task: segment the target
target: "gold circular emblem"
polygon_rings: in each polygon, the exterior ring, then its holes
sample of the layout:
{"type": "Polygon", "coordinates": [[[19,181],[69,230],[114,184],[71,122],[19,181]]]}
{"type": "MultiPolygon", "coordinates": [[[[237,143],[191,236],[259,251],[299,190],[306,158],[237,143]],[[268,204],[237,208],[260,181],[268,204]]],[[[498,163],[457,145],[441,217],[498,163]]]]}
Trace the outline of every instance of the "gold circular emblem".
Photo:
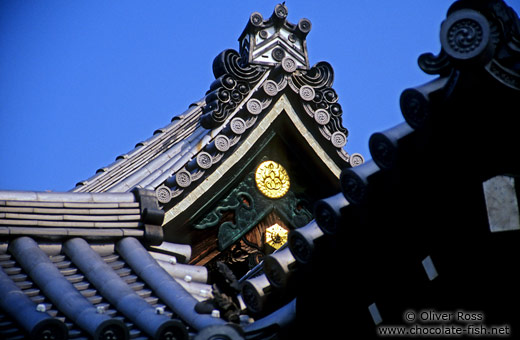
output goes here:
{"type": "Polygon", "coordinates": [[[259,190],[266,196],[270,198],[279,198],[284,196],[288,192],[290,185],[289,177],[285,169],[279,164],[273,161],[265,161],[260,164],[257,169],[255,175],[256,184],[259,190]]]}

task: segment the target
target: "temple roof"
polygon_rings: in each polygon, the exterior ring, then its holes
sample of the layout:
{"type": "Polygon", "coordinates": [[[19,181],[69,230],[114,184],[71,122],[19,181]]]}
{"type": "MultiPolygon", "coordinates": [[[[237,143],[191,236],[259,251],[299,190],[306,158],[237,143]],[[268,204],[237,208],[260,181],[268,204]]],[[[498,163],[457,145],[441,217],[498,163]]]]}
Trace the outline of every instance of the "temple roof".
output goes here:
{"type": "Polygon", "coordinates": [[[202,101],[181,114],[173,118],[171,123],[155,131],[151,137],[144,141],[137,143],[134,149],[117,157],[114,163],[99,169],[94,176],[77,184],[73,192],[126,192],[137,186],[142,187],[156,187],[175,172],[175,161],[177,161],[188,152],[190,146],[199,141],[195,138],[200,137],[199,120],[202,110],[202,101]]]}
{"type": "Polygon", "coordinates": [[[295,69],[292,62],[266,67],[240,63],[239,52],[228,50],[219,55],[214,66],[216,82],[204,98],[160,132],[78,188],[73,193],[0,191],[0,335],[18,340],[25,337],[118,339],[137,338],[205,340],[223,336],[233,339],[333,335],[353,332],[373,337],[375,326],[405,324],[404,312],[411,310],[482,311],[487,325],[519,326],[515,311],[520,299],[516,269],[520,217],[504,220],[500,215],[518,215],[518,163],[514,156],[518,149],[516,117],[520,87],[520,19],[508,6],[498,1],[458,1],[450,8],[441,28],[442,49],[436,56],[430,53],[419,56],[419,66],[426,72],[437,76],[433,81],[403,90],[400,100],[404,121],[370,137],[371,159],[361,164],[343,150],[346,132],[340,127],[330,65],[321,62],[308,70],[295,69]],[[239,281],[242,318],[231,322],[224,314],[226,298],[217,285],[209,286],[202,267],[180,264],[189,257],[185,247],[162,241],[162,224],[166,214],[159,203],[173,200],[185,190],[198,194],[190,185],[208,174],[216,162],[225,167],[229,149],[240,154],[282,115],[333,175],[338,167],[339,192],[316,203],[313,220],[301,228],[290,231],[287,245],[265,258],[262,264],[239,281]],[[102,192],[88,192],[88,186],[107,176],[102,192]],[[198,303],[209,296],[221,304],[214,310],[198,303]],[[226,97],[226,86],[238,91],[234,105],[232,92],[226,97]],[[238,83],[245,77],[251,87],[240,87],[238,83]],[[294,111],[295,105],[303,109],[304,116],[294,111]],[[157,186],[140,184],[156,180],[157,186]]]}
{"type": "MultiPolygon", "coordinates": [[[[215,58],[213,65],[215,80],[202,98],[129,152],[118,157],[114,163],[98,170],[94,176],[80,183],[71,192],[0,191],[0,254],[2,295],[1,334],[14,339],[45,334],[57,338],[169,338],[185,339],[198,333],[204,339],[215,331],[238,336],[244,331],[226,326],[231,318],[224,309],[226,296],[214,282],[209,281],[206,267],[183,264],[190,260],[191,247],[164,241],[163,224],[174,218],[191,194],[199,197],[214,178],[229,170],[270,131],[280,133],[278,125],[288,126],[331,177],[337,180],[342,168],[363,162],[362,155],[349,155],[344,149],[348,133],[341,120],[342,109],[333,87],[333,69],[326,61],[309,68],[304,38],[310,29],[310,22],[303,18],[296,26],[286,20],[287,8],[283,4],[277,6],[271,19],[257,21],[259,13],[255,13],[241,36],[241,54],[233,50],[225,50],[215,58]],[[245,56],[243,38],[256,35],[259,40],[266,39],[265,43],[251,44],[252,60],[245,56]],[[268,63],[253,60],[258,47],[272,56],[268,63]],[[209,310],[198,302],[213,301],[213,309],[209,310]],[[164,211],[180,202],[180,208],[164,211]]],[[[239,325],[249,326],[251,319],[240,319],[239,325]]],[[[239,295],[240,312],[246,308],[239,295]]]]}
{"type": "Polygon", "coordinates": [[[114,194],[115,195],[85,193],[81,194],[46,192],[25,192],[1,191],[0,196],[0,227],[3,235],[35,235],[43,228],[45,237],[53,238],[83,235],[96,236],[125,236],[144,237],[144,224],[141,220],[140,203],[132,193],[114,194]]]}
{"type": "Polygon", "coordinates": [[[349,155],[345,150],[348,133],[342,122],[342,109],[333,86],[333,68],[326,62],[319,62],[312,67],[308,66],[305,37],[310,32],[310,21],[304,18],[296,25],[286,21],[287,8],[280,3],[267,21],[258,13],[253,13],[240,39],[240,53],[231,49],[225,50],[214,59],[213,68],[215,79],[202,99],[191,105],[187,111],[175,117],[169,125],[155,131],[152,137],[136,145],[135,149],[118,157],[115,162],[98,170],[94,176],[77,184],[73,192],[126,192],[138,187],[156,191],[162,204],[175,205],[175,198],[181,194],[185,195],[193,190],[209,175],[217,170],[223,172],[225,160],[244,144],[252,144],[262,136],[266,130],[274,130],[272,124],[280,115],[288,115],[290,128],[297,132],[310,147],[318,160],[323,163],[336,178],[343,167],[363,163],[363,157],[358,154],[349,155]],[[265,62],[258,62],[252,55],[260,49],[270,57],[261,59],[265,62]],[[246,51],[245,41],[248,36],[257,42],[250,41],[246,51]]]}
{"type": "Polygon", "coordinates": [[[436,324],[422,313],[450,312],[453,318],[442,324],[470,335],[465,319],[470,311],[478,311],[484,335],[501,334],[510,336],[520,326],[515,314],[520,298],[516,285],[520,283],[515,274],[518,263],[517,248],[520,238],[519,189],[520,167],[515,155],[519,145],[514,121],[520,97],[520,39],[520,21],[517,14],[502,1],[457,1],[450,8],[441,28],[442,50],[436,55],[427,52],[417,59],[422,70],[437,77],[430,82],[406,89],[401,93],[400,100],[403,122],[382,131],[372,133],[369,142],[371,158],[361,165],[343,169],[340,177],[341,191],[316,203],[315,221],[289,233],[288,250],[269,255],[263,262],[263,273],[247,279],[241,292],[249,309],[283,318],[292,303],[280,298],[289,292],[295,292],[297,319],[292,335],[298,337],[332,337],[353,332],[365,339],[436,324]],[[493,155],[493,160],[482,161],[483,155],[493,155]]]}
{"type": "Polygon", "coordinates": [[[162,240],[162,225],[164,214],[158,207],[154,192],[137,190],[132,193],[75,193],[0,191],[0,280],[2,301],[0,317],[2,324],[0,332],[6,338],[24,338],[28,335],[37,336],[42,332],[47,332],[58,338],[105,338],[112,333],[118,338],[162,338],[169,332],[182,338],[187,336],[187,326],[195,330],[211,324],[223,324],[224,320],[194,313],[195,303],[212,297],[213,287],[207,283],[207,270],[203,267],[183,264],[192,255],[189,246],[171,244],[162,240]]]}

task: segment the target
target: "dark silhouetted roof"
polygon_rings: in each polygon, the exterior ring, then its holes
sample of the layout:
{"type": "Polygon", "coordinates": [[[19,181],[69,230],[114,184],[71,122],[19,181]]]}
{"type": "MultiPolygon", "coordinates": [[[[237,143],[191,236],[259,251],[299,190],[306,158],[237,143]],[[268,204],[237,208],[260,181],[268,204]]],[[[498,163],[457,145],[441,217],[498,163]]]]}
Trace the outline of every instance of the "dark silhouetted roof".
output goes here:
{"type": "Polygon", "coordinates": [[[445,326],[467,325],[461,315],[478,313],[483,319],[477,323],[491,333],[491,326],[502,326],[501,334],[511,335],[520,326],[516,313],[520,298],[517,287],[520,282],[515,275],[520,226],[518,202],[518,178],[520,171],[516,155],[519,145],[515,123],[520,97],[520,19],[503,1],[457,1],[450,8],[441,28],[442,49],[439,54],[426,53],[419,57],[419,65],[426,73],[438,76],[433,81],[403,91],[400,98],[403,122],[371,136],[369,143],[372,158],[362,165],[343,169],[340,178],[341,192],[318,202],[315,207],[315,221],[289,233],[288,250],[270,255],[264,260],[261,274],[246,280],[241,293],[249,310],[268,315],[292,298],[296,299],[296,324],[290,336],[319,338],[356,336],[364,338],[379,337],[384,326],[399,326],[405,331],[415,327],[435,325],[426,315],[418,322],[421,312],[451,312],[453,317],[445,326]]]}

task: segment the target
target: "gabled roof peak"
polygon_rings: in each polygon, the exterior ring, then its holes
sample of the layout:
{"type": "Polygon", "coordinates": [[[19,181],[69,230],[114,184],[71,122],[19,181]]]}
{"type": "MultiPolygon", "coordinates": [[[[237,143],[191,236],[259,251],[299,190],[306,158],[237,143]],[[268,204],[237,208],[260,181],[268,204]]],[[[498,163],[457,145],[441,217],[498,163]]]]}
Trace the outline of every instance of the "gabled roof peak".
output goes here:
{"type": "Polygon", "coordinates": [[[305,40],[311,25],[309,20],[301,19],[297,25],[287,22],[287,9],[284,4],[278,4],[269,20],[264,20],[259,13],[253,13],[241,37],[241,41],[251,41],[252,60],[248,61],[243,45],[240,52],[233,49],[225,49],[214,59],[212,67],[215,78],[203,98],[167,126],[157,130],[152,137],[136,145],[135,149],[124,155],[89,179],[78,184],[74,191],[103,191],[118,192],[141,188],[155,190],[160,203],[170,208],[179,203],[205,180],[204,191],[210,187],[206,179],[219,167],[230,169],[230,164],[239,160],[263,135],[267,128],[276,130],[273,124],[279,115],[284,116],[279,121],[285,122],[291,131],[303,139],[313,157],[330,170],[330,176],[339,176],[340,169],[346,166],[353,166],[363,162],[363,157],[358,154],[349,155],[344,148],[347,142],[348,130],[343,126],[342,117],[343,110],[338,102],[338,95],[333,88],[334,72],[331,64],[322,61],[309,68],[305,40]],[[277,48],[282,50],[283,58],[277,58],[277,48]],[[258,55],[262,60],[263,65],[253,59],[258,55]],[[233,159],[229,164],[222,165],[227,158],[233,159]],[[243,153],[236,153],[244,142],[243,153]]]}
{"type": "Polygon", "coordinates": [[[243,32],[238,39],[240,44],[240,54],[244,62],[251,64],[274,66],[280,63],[285,59],[292,59],[298,69],[309,69],[309,63],[305,38],[310,31],[312,26],[310,20],[303,18],[299,20],[298,24],[294,24],[287,21],[288,10],[284,2],[275,6],[274,10],[270,18],[265,20],[259,12],[253,12],[250,16],[249,20],[243,32]]]}

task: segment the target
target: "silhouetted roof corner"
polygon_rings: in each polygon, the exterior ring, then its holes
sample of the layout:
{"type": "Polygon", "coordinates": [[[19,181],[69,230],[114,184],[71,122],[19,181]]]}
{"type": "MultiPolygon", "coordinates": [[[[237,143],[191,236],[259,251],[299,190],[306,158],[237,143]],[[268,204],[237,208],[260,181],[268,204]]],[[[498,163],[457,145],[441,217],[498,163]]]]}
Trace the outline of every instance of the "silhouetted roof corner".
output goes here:
{"type": "Polygon", "coordinates": [[[519,77],[520,53],[518,16],[502,0],[492,1],[456,1],[441,26],[441,50],[439,54],[425,53],[419,57],[419,65],[424,72],[439,76],[430,82],[406,89],[401,93],[400,104],[404,121],[370,137],[369,147],[372,158],[358,166],[343,169],[340,176],[341,192],[317,202],[314,213],[316,220],[288,234],[288,252],[276,252],[264,260],[264,273],[244,281],[242,294],[249,309],[268,315],[285,304],[276,293],[299,291],[298,302],[304,304],[296,328],[301,336],[315,332],[321,336],[344,333],[346,319],[367,337],[372,337],[377,327],[402,322],[403,315],[411,310],[434,309],[476,307],[489,320],[499,320],[514,329],[518,324],[509,303],[520,301],[519,293],[505,286],[518,284],[510,269],[517,265],[515,251],[519,238],[518,188],[515,180],[520,176],[520,168],[515,157],[518,141],[514,119],[520,96],[519,77]],[[331,282],[323,279],[346,271],[353,288],[348,292],[331,289],[331,282]],[[328,310],[339,305],[349,305],[339,313],[317,313],[310,315],[304,312],[328,310]],[[327,324],[331,328],[315,330],[315,324],[327,324]],[[351,259],[349,268],[344,266],[345,259],[351,259]],[[482,155],[493,155],[493,160],[487,159],[482,155]],[[456,286],[465,288],[452,290],[456,286]]]}

